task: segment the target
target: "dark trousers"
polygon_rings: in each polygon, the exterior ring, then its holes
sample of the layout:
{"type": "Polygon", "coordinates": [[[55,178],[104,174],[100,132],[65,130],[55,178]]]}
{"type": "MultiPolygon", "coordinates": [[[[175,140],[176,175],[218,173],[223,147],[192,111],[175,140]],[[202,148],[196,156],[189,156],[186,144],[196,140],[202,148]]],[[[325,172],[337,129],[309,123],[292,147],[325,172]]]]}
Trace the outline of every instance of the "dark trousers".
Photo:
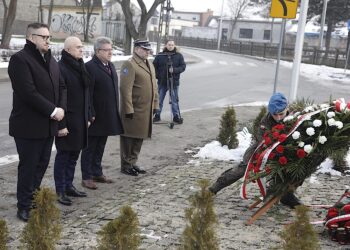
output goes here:
{"type": "Polygon", "coordinates": [[[65,151],[57,150],[57,153],[55,158],[54,171],[54,176],[56,191],[57,193],[61,193],[65,192],[65,190],[72,187],[73,186],[73,182],[76,164],[79,156],[80,151],[65,151]]]}
{"type": "Polygon", "coordinates": [[[19,157],[18,171],[17,194],[17,198],[18,202],[17,205],[18,209],[22,209],[29,210],[32,204],[33,195],[35,191],[39,189],[44,175],[48,166],[51,154],[54,137],[48,137],[50,138],[38,139],[30,139],[14,138],[16,145],[17,150],[19,157]]]}
{"type": "Polygon", "coordinates": [[[82,150],[81,161],[82,180],[87,180],[92,179],[93,176],[101,176],[103,175],[101,163],[104,152],[105,147],[107,140],[107,136],[89,136],[88,139],[88,147],[82,150]]]}
{"type": "Polygon", "coordinates": [[[120,150],[121,164],[121,168],[126,168],[131,167],[131,166],[136,164],[138,157],[139,153],[140,153],[143,141],[143,139],[120,136],[120,150]]]}

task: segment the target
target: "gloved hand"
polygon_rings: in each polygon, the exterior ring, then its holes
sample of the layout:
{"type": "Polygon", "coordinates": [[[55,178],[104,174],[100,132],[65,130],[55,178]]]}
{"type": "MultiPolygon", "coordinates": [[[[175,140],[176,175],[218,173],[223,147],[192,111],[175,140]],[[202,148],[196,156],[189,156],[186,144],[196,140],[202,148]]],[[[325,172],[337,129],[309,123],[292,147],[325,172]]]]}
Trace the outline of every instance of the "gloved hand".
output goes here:
{"type": "Polygon", "coordinates": [[[125,114],[125,118],[132,119],[133,119],[133,113],[128,113],[130,114],[125,114]]]}
{"type": "Polygon", "coordinates": [[[160,109],[153,109],[153,115],[157,113],[159,110],[160,109]]]}

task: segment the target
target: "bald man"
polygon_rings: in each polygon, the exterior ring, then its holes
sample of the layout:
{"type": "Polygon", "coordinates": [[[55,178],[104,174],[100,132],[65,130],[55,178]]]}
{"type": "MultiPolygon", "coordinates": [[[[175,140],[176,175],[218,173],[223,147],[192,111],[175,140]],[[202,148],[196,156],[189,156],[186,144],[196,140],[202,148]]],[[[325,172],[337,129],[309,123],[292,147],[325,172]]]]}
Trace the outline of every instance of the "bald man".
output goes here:
{"type": "Polygon", "coordinates": [[[54,175],[56,191],[58,198],[58,202],[64,205],[72,205],[72,200],[67,196],[78,197],[87,197],[86,193],[79,191],[74,187],[73,182],[76,163],[81,150],[87,146],[87,141],[88,137],[87,132],[92,118],[89,107],[89,93],[90,77],[86,70],[83,60],[83,45],[79,38],[75,37],[68,37],[65,41],[61,59],[59,63],[60,72],[67,88],[67,96],[66,115],[63,120],[59,123],[59,130],[55,140],[57,151],[54,167],[54,175]]]}

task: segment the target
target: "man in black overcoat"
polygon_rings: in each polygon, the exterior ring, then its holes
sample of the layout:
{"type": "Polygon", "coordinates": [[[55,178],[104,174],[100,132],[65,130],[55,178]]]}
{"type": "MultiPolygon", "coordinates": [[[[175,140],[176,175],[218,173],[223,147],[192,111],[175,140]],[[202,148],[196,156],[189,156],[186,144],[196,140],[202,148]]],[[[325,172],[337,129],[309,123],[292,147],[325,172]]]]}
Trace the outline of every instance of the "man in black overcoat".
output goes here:
{"type": "Polygon", "coordinates": [[[12,56],[9,63],[8,72],[11,80],[13,91],[13,108],[9,120],[9,134],[14,137],[19,157],[17,191],[18,209],[17,214],[18,218],[24,221],[28,220],[30,211],[32,204],[33,193],[40,188],[41,181],[46,171],[50,158],[54,137],[57,133],[58,129],[58,121],[63,120],[66,94],[64,84],[60,84],[60,74],[58,64],[52,56],[49,47],[50,34],[47,24],[33,23],[28,25],[26,33],[26,43],[23,49],[12,56]]]}
{"type": "Polygon", "coordinates": [[[100,37],[95,40],[94,47],[95,54],[91,61],[86,63],[86,67],[92,79],[90,89],[92,116],[92,123],[89,128],[88,147],[82,151],[81,161],[82,177],[82,185],[87,188],[92,189],[96,189],[97,187],[95,182],[110,183],[113,181],[104,175],[101,164],[104,151],[108,136],[113,135],[119,135],[123,133],[123,129],[119,113],[119,101],[118,78],[114,65],[111,63],[112,53],[112,41],[106,37],[100,37]]]}
{"type": "Polygon", "coordinates": [[[57,151],[54,167],[54,175],[56,191],[58,198],[58,202],[64,205],[72,205],[72,200],[66,196],[80,197],[87,197],[86,193],[79,191],[74,187],[73,182],[76,164],[81,150],[87,146],[88,134],[88,129],[91,119],[91,112],[89,112],[89,85],[91,81],[83,60],[83,46],[81,40],[76,37],[68,37],[65,41],[61,59],[59,63],[62,78],[67,88],[67,97],[66,116],[59,123],[59,128],[58,135],[55,140],[57,151]]]}

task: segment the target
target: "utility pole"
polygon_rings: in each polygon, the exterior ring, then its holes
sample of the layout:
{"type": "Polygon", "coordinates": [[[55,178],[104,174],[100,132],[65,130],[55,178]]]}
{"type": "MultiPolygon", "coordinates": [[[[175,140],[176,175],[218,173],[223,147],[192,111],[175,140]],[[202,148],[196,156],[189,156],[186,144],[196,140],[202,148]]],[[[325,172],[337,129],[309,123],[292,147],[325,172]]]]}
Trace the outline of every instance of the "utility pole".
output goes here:
{"type": "Polygon", "coordinates": [[[323,44],[324,30],[325,21],[327,8],[328,0],[323,0],[323,8],[321,22],[320,34],[319,47],[321,49],[323,48],[323,44]]]}
{"type": "Polygon", "coordinates": [[[224,4],[224,0],[222,0],[221,12],[219,25],[218,28],[219,28],[218,33],[218,40],[217,49],[220,50],[220,46],[222,33],[222,26],[223,14],[224,4]]]}
{"type": "Polygon", "coordinates": [[[289,101],[290,103],[296,100],[297,91],[299,79],[300,69],[301,59],[302,55],[304,38],[304,34],[306,23],[308,6],[309,4],[309,0],[304,0],[301,2],[300,11],[297,35],[296,39],[295,52],[294,61],[293,66],[291,83],[290,90],[289,101]]]}
{"type": "Polygon", "coordinates": [[[281,27],[280,32],[280,38],[279,43],[278,54],[276,66],[275,77],[274,83],[273,94],[276,93],[277,84],[278,80],[279,67],[280,63],[282,50],[285,31],[286,23],[286,19],[282,19],[281,27]]]}
{"type": "Polygon", "coordinates": [[[165,29],[164,40],[166,40],[168,38],[169,34],[169,30],[171,18],[171,13],[174,9],[171,4],[171,0],[166,0],[166,6],[164,6],[164,2],[162,2],[159,17],[159,21],[157,39],[157,49],[156,53],[158,53],[160,51],[160,47],[163,34],[163,30],[164,22],[165,20],[165,29]]]}

